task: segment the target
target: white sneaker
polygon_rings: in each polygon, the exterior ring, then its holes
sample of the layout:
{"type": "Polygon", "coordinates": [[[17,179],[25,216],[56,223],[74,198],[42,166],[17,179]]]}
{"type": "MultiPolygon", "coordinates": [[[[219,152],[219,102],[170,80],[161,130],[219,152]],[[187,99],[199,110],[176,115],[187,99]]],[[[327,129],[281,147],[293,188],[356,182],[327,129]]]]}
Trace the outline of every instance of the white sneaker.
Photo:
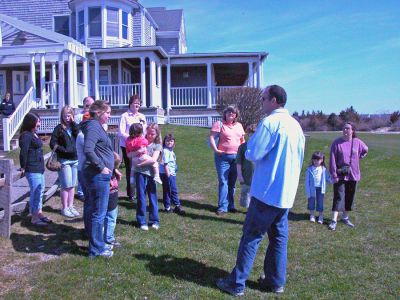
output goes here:
{"type": "Polygon", "coordinates": [[[69,206],[69,211],[76,217],[77,217],[81,214],[73,207],[75,206],[71,206],[70,208],[69,206]]]}
{"type": "Polygon", "coordinates": [[[151,227],[156,230],[158,230],[160,227],[160,225],[155,223],[154,224],[153,223],[151,227]]]}
{"type": "Polygon", "coordinates": [[[310,222],[315,223],[316,219],[315,221],[315,216],[314,215],[310,215],[310,222]]]}
{"type": "Polygon", "coordinates": [[[320,215],[318,218],[318,222],[319,224],[323,224],[323,216],[320,215]]]}
{"type": "Polygon", "coordinates": [[[70,210],[69,208],[64,208],[66,209],[61,209],[61,215],[62,215],[69,218],[74,218],[75,216],[70,210]]]}
{"type": "Polygon", "coordinates": [[[156,182],[162,185],[162,181],[160,177],[159,176],[155,176],[154,178],[155,182],[156,182]]]}
{"type": "Polygon", "coordinates": [[[146,225],[142,225],[141,224],[140,229],[144,231],[148,231],[149,229],[150,228],[146,225]]]}

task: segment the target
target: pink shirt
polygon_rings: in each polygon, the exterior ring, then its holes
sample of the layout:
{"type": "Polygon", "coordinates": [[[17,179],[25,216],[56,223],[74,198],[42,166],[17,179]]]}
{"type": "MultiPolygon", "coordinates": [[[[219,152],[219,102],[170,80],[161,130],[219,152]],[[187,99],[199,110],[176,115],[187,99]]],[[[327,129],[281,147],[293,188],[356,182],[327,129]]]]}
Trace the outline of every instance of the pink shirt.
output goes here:
{"type": "Polygon", "coordinates": [[[222,126],[221,128],[220,121],[216,121],[213,125],[211,129],[212,132],[220,132],[220,137],[218,146],[218,150],[220,150],[228,154],[236,154],[240,145],[244,142],[244,137],[245,133],[241,123],[237,122],[233,124],[228,124],[224,121],[222,121],[222,126]]]}
{"type": "Polygon", "coordinates": [[[126,140],[129,136],[129,129],[132,124],[137,123],[141,123],[143,126],[143,131],[145,132],[147,125],[145,116],[141,113],[137,112],[135,115],[129,108],[129,110],[121,115],[121,117],[119,125],[119,132],[118,132],[120,139],[120,146],[122,147],[126,147],[126,140]]]}

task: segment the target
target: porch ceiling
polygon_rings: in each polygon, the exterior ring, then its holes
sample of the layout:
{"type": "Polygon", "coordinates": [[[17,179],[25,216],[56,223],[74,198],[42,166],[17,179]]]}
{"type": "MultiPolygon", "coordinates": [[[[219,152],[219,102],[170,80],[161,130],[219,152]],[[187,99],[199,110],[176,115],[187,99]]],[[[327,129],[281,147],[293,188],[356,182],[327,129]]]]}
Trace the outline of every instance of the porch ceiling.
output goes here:
{"type": "Polygon", "coordinates": [[[214,64],[214,72],[215,80],[218,86],[240,86],[244,85],[245,81],[247,80],[248,74],[248,63],[239,63],[237,64],[214,64]]]}

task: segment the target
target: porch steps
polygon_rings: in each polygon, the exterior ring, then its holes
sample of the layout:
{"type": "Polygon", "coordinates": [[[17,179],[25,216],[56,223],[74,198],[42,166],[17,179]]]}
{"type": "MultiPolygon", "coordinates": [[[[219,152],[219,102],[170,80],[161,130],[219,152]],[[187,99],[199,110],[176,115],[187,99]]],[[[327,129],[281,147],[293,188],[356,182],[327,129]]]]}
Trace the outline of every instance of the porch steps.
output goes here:
{"type": "MultiPolygon", "coordinates": [[[[0,119],[0,158],[3,157],[4,157],[2,153],[4,150],[3,133],[3,126],[2,119],[0,119]]],[[[19,132],[17,132],[13,138],[11,140],[10,145],[10,149],[13,150],[17,149],[19,146],[19,132]]]]}

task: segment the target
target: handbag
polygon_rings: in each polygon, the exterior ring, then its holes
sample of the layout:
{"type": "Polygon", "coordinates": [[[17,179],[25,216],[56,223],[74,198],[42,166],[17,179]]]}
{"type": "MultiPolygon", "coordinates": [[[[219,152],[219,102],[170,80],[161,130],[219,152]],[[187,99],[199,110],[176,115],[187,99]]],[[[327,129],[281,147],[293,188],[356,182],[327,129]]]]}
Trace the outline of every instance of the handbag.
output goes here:
{"type": "Polygon", "coordinates": [[[47,160],[46,164],[46,168],[50,171],[52,171],[57,172],[61,170],[61,164],[58,160],[57,157],[56,150],[58,146],[57,144],[52,151],[50,158],[47,160]]]}
{"type": "MultiPolygon", "coordinates": [[[[220,125],[220,132],[218,132],[216,136],[214,138],[215,144],[218,149],[218,147],[220,138],[220,134],[222,129],[222,123],[223,122],[219,121],[220,125]]],[[[207,142],[208,147],[212,149],[212,147],[210,143],[210,139],[208,137],[207,142]]]]}

